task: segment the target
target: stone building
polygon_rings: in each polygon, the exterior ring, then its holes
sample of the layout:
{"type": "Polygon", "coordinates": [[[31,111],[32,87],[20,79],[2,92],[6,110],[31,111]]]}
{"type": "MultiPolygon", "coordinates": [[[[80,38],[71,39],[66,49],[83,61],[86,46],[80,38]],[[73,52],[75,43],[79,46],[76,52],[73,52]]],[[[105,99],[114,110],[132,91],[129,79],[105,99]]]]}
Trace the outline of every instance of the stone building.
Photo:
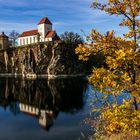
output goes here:
{"type": "Polygon", "coordinates": [[[26,31],[21,34],[18,39],[18,44],[19,46],[24,45],[32,44],[34,43],[41,42],[45,42],[52,41],[57,39],[58,40],[59,38],[56,32],[57,31],[52,30],[52,24],[50,20],[46,17],[45,17],[41,19],[38,24],[37,29],[33,30],[26,31]]]}
{"type": "Polygon", "coordinates": [[[2,32],[2,34],[0,36],[0,50],[7,49],[8,49],[10,44],[9,43],[9,37],[4,34],[4,32],[2,32]]]}

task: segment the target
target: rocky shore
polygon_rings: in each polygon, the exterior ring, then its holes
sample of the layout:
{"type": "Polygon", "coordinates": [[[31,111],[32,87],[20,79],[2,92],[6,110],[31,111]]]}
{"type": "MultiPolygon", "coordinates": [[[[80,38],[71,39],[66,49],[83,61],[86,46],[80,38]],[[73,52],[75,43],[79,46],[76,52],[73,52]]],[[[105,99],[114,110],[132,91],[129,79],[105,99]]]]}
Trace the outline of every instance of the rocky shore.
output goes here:
{"type": "Polygon", "coordinates": [[[47,77],[51,78],[60,77],[68,77],[81,76],[85,75],[85,65],[80,61],[79,61],[77,56],[75,53],[75,46],[71,44],[60,43],[54,42],[51,42],[47,43],[42,43],[30,45],[19,47],[14,48],[10,48],[6,50],[1,50],[0,53],[0,76],[19,77],[17,76],[28,78],[47,77]]]}

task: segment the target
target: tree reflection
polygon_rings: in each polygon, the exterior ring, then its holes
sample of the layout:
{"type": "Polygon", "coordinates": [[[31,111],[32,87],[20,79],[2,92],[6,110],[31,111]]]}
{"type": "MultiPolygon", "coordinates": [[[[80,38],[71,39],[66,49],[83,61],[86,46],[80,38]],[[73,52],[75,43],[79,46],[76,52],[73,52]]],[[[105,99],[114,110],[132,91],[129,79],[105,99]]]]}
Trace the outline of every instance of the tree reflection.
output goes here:
{"type": "Polygon", "coordinates": [[[38,117],[39,121],[39,124],[48,130],[52,126],[54,121],[57,117],[59,113],[59,112],[63,112],[72,114],[76,113],[83,108],[85,101],[85,95],[84,95],[86,88],[87,84],[85,80],[81,78],[58,79],[51,80],[43,79],[31,80],[27,80],[11,78],[0,78],[0,107],[1,105],[4,109],[8,109],[15,115],[16,115],[21,112],[38,117]]]}

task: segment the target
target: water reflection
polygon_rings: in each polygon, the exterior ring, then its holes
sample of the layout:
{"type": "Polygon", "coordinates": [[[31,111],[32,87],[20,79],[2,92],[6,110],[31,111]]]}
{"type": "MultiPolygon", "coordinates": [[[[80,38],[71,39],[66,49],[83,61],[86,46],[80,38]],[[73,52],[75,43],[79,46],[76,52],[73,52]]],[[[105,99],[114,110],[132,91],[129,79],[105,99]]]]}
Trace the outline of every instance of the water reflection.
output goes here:
{"type": "Polygon", "coordinates": [[[28,115],[31,115],[38,118],[38,120],[39,124],[47,130],[49,130],[53,124],[55,119],[56,119],[60,112],[63,112],[73,114],[77,113],[80,110],[84,107],[85,100],[84,95],[86,88],[87,84],[86,84],[85,80],[81,79],[82,78],[66,79],[57,79],[48,81],[47,79],[28,80],[9,78],[0,78],[0,106],[4,108],[5,110],[8,109],[15,115],[17,115],[21,112],[22,112],[28,115]]]}

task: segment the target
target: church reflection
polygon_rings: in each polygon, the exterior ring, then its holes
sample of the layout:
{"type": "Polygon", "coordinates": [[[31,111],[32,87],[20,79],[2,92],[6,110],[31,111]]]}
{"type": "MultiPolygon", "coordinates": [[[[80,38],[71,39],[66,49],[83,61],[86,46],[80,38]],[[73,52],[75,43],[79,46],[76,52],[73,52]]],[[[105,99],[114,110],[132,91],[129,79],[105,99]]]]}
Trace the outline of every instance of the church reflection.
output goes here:
{"type": "Polygon", "coordinates": [[[47,129],[51,126],[52,126],[53,122],[53,118],[54,120],[53,115],[54,117],[53,111],[49,110],[47,110],[43,109],[45,110],[41,109],[39,111],[39,108],[33,106],[27,105],[29,104],[24,104],[20,103],[19,105],[20,111],[29,114],[27,115],[32,115],[38,117],[39,119],[39,124],[43,127],[47,129]]]}
{"type": "Polygon", "coordinates": [[[17,115],[22,112],[23,113],[37,117],[40,125],[41,126],[47,130],[49,130],[54,123],[56,119],[60,112],[63,112],[73,114],[77,113],[77,112],[83,108],[86,100],[85,89],[86,91],[87,84],[85,80],[81,78],[58,79],[52,80],[43,79],[31,80],[27,80],[11,78],[0,78],[0,106],[4,108],[5,110],[8,109],[15,115],[17,115]]]}

